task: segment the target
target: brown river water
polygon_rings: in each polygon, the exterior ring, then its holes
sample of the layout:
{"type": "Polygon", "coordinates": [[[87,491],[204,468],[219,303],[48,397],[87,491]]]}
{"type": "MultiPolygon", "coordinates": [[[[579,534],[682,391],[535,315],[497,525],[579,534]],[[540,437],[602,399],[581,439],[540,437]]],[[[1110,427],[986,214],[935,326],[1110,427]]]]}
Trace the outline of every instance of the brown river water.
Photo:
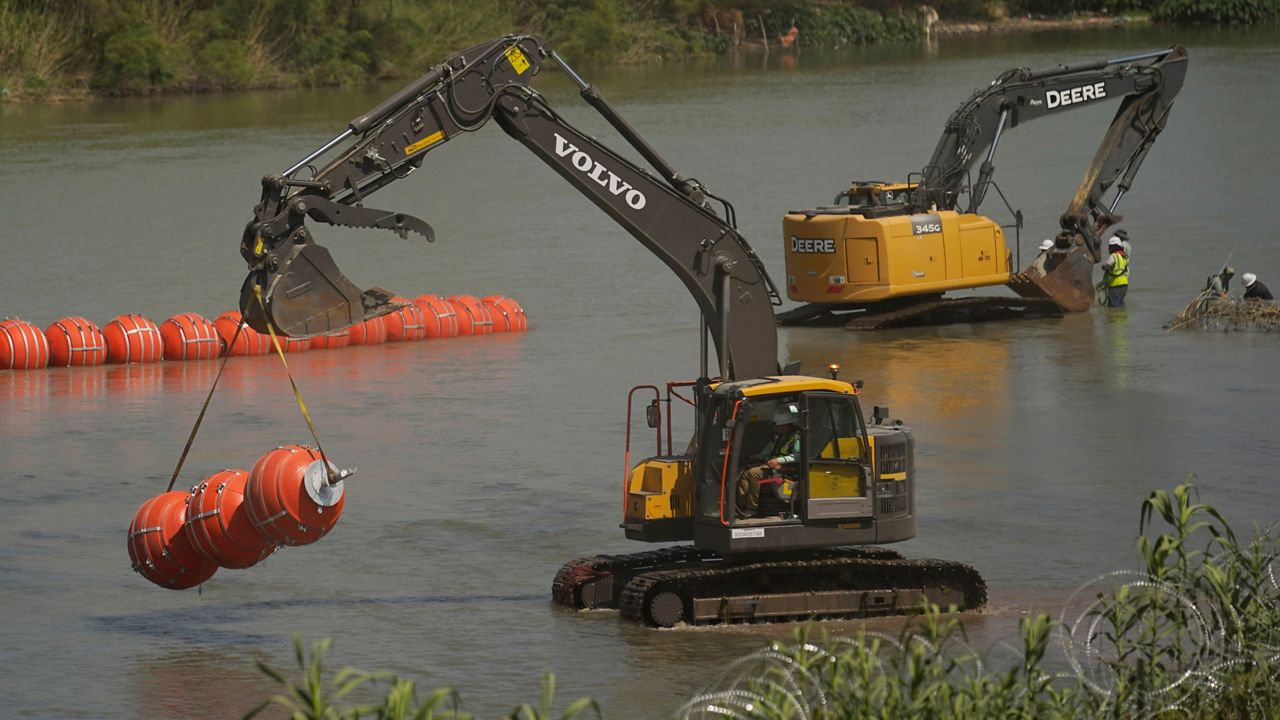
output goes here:
{"type": "MultiPolygon", "coordinates": [[[[36,718],[235,718],[275,691],[254,661],[292,669],[291,635],[335,640],[328,664],[397,672],[424,687],[456,686],[467,709],[489,718],[537,697],[540,673],[555,672],[562,701],[590,694],[610,717],[664,717],[709,684],[731,660],[791,633],[791,627],[650,631],[606,613],[572,614],[549,604],[549,583],[562,562],[587,553],[640,551],[617,529],[627,389],[697,374],[699,318],[681,284],[625,233],[496,127],[433,151],[420,175],[380,192],[372,206],[415,213],[436,226],[437,243],[320,226],[314,231],[354,281],[407,293],[508,293],[527,307],[533,328],[526,334],[305,353],[289,359],[330,458],[359,467],[339,526],[318,544],[284,550],[252,570],[221,571],[199,591],[163,591],[130,572],[125,532],[138,505],[164,489],[218,366],[213,362],[0,373],[0,657],[0,715],[36,718]]],[[[947,116],[970,93],[1006,69],[1113,57],[1184,42],[1192,57],[1184,92],[1121,210],[1135,247],[1128,309],[1047,320],[853,334],[835,329],[781,329],[781,354],[813,371],[833,361],[917,433],[919,536],[897,548],[907,555],[966,561],[980,570],[993,590],[990,609],[968,619],[975,647],[1015,641],[1016,620],[1029,609],[1055,610],[1076,588],[1111,570],[1133,568],[1140,502],[1194,473],[1203,496],[1243,530],[1280,519],[1277,477],[1280,337],[1162,330],[1225,259],[1280,287],[1280,252],[1273,215],[1280,154],[1273,123],[1280,112],[1280,33],[1175,33],[1143,29],[948,39],[926,46],[635,68],[580,68],[675,167],[735,202],[742,228],[778,281],[782,276],[781,214],[827,202],[852,178],[901,179],[925,163],[947,116]]],[[[77,313],[103,324],[118,313],[215,315],[234,306],[244,269],[236,248],[265,173],[284,170],[394,88],[380,87],[0,107],[0,314],[46,324],[77,313]]],[[[185,488],[222,467],[248,467],[271,447],[309,438],[277,359],[233,359],[178,483],[185,488]]],[[[1103,106],[1032,123],[1007,134],[998,152],[996,181],[1027,218],[1022,257],[1052,232],[1115,107],[1103,106]]],[[[620,151],[625,147],[555,73],[539,83],[561,112],[620,151]]],[[[1008,220],[994,196],[984,209],[1008,220]]]]}

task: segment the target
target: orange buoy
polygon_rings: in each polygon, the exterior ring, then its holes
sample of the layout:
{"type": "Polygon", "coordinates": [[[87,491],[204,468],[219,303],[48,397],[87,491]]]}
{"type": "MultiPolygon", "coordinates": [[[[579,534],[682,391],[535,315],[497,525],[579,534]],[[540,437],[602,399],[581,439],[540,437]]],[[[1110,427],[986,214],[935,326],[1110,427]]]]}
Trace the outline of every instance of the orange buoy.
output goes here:
{"type": "Polygon", "coordinates": [[[260,458],[250,471],[245,494],[250,519],[256,529],[269,541],[277,545],[302,545],[314,542],[329,532],[339,519],[345,503],[344,482],[340,480],[331,485],[323,462],[317,450],[302,445],[290,445],[275,449],[260,458]]]}
{"type": "Polygon", "coordinates": [[[158,328],[154,322],[143,316],[135,314],[125,314],[116,317],[105,325],[102,330],[107,350],[107,363],[150,363],[159,361],[163,353],[163,341],[158,328]]]}
{"type": "Polygon", "coordinates": [[[50,360],[50,350],[47,337],[37,326],[30,322],[15,318],[0,321],[0,369],[35,369],[47,367],[50,360]]]}
{"type": "MultiPolygon", "coordinates": [[[[289,353],[305,352],[311,349],[311,345],[310,338],[301,338],[289,337],[277,335],[281,347],[284,352],[289,353]]],[[[270,336],[267,335],[268,343],[270,343],[270,336]]]]}
{"type": "Polygon", "coordinates": [[[102,333],[96,324],[82,317],[75,316],[58,320],[46,329],[45,334],[49,344],[50,356],[49,365],[57,367],[102,365],[105,360],[107,352],[102,333]]]}
{"type": "Polygon", "coordinates": [[[425,339],[427,330],[425,317],[422,309],[413,302],[405,298],[397,296],[392,300],[404,306],[384,316],[386,321],[388,342],[409,341],[415,341],[425,339]]]}
{"type": "Polygon", "coordinates": [[[147,500],[135,514],[128,533],[128,553],[134,570],[155,584],[172,589],[186,589],[202,583],[216,572],[218,565],[202,556],[193,546],[183,529],[189,495],[181,491],[170,491],[147,500]]]}
{"type": "Polygon", "coordinates": [[[183,528],[194,548],[204,557],[222,567],[234,569],[247,568],[268,557],[277,548],[254,527],[245,503],[245,489],[249,475],[246,470],[228,469],[211,475],[192,490],[183,528]]]}
{"type": "Polygon", "coordinates": [[[196,313],[190,312],[179,314],[164,321],[159,327],[163,345],[163,357],[168,360],[199,360],[216,358],[222,353],[222,343],[213,322],[196,313]]]}
{"type": "Polygon", "coordinates": [[[376,345],[385,343],[387,339],[387,328],[385,316],[378,316],[363,321],[350,327],[350,345],[376,345]]]}
{"type": "Polygon", "coordinates": [[[348,347],[351,343],[349,328],[344,329],[312,337],[310,341],[312,349],[336,349],[348,347]]]}
{"type": "Polygon", "coordinates": [[[448,302],[454,305],[459,315],[459,335],[485,335],[494,333],[494,323],[488,309],[483,302],[474,296],[468,295],[455,295],[447,298],[448,302]]]}
{"type": "Polygon", "coordinates": [[[494,322],[495,332],[519,332],[527,330],[528,326],[527,316],[523,308],[514,300],[505,296],[492,295],[481,298],[483,302],[489,310],[494,322]]]}
{"type": "Polygon", "coordinates": [[[239,311],[232,310],[221,313],[214,322],[218,334],[221,339],[223,352],[234,356],[249,355],[264,355],[272,349],[269,335],[259,333],[244,323],[239,311]],[[236,334],[238,326],[243,326],[237,339],[236,334]],[[229,346],[235,338],[235,347],[229,346]]]}
{"type": "Polygon", "coordinates": [[[423,310],[426,333],[426,338],[451,338],[458,336],[458,319],[457,312],[453,306],[442,298],[428,294],[423,294],[414,299],[414,303],[423,310]]]}

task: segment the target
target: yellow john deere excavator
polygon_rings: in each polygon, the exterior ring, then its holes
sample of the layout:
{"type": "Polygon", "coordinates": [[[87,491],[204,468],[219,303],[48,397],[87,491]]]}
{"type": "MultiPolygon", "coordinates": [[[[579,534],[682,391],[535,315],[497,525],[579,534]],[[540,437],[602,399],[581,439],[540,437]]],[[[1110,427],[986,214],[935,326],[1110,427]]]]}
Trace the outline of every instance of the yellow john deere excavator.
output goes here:
{"type": "Polygon", "coordinates": [[[1184,48],[1178,47],[1089,63],[1036,70],[1019,68],[1007,71],[953,112],[931,159],[915,182],[857,181],[835,198],[835,205],[789,212],[784,219],[787,297],[806,304],[778,316],[782,324],[845,322],[848,329],[873,329],[898,325],[1055,314],[1087,310],[1093,303],[1092,266],[1104,257],[1103,239],[1107,230],[1122,219],[1113,213],[1165,123],[1186,75],[1188,57],[1184,48]],[[1079,107],[1117,99],[1122,102],[1060,223],[1061,229],[1047,259],[1017,274],[1000,224],[976,213],[993,181],[995,151],[1003,132],[1027,121],[1079,107]],[[942,298],[944,292],[1004,284],[1023,297],[942,298]],[[977,182],[969,185],[969,170],[982,157],[977,182]]]}
{"type": "MultiPolygon", "coordinates": [[[[657,456],[640,461],[625,475],[623,527],[628,538],[649,542],[690,544],[625,555],[586,557],[566,563],[553,580],[553,599],[574,608],[616,607],[625,616],[651,626],[899,613],[916,609],[925,598],[944,607],[973,608],[985,603],[985,585],[976,570],[956,562],[908,559],[875,545],[909,539],[917,532],[912,432],[879,408],[867,419],[859,404],[859,384],[779,370],[774,306],[781,301],[764,267],[735,227],[733,207],[694,179],[680,176],[629,124],[540,37],[523,35],[498,38],[450,57],[375,108],[351,121],[347,129],[281,174],[264,177],[261,198],[239,248],[251,270],[242,289],[240,308],[251,327],[301,337],[332,331],[395,309],[388,293],[377,288],[362,291],[340,272],[328,252],[314,242],[305,218],[347,227],[376,227],[433,238],[429,224],[413,216],[364,207],[364,199],[380,188],[415,172],[428,152],[493,120],[635,237],[683,281],[702,313],[701,378],[668,384],[665,399],[654,385],[632,389],[630,399],[655,393],[644,413],[658,440],[657,456]],[[546,60],[554,60],[591,104],[658,173],[653,174],[579,131],[558,114],[529,82],[546,60]],[[776,411],[791,413],[799,439],[790,473],[762,480],[759,504],[740,512],[738,477],[770,448],[776,411]],[[669,411],[665,452],[662,441],[663,411],[677,397],[688,402],[695,419],[695,437],[681,452],[673,452],[669,411]],[[719,357],[718,377],[710,377],[708,335],[719,357]]],[[[630,463],[630,407],[627,452],[630,463]]]]}

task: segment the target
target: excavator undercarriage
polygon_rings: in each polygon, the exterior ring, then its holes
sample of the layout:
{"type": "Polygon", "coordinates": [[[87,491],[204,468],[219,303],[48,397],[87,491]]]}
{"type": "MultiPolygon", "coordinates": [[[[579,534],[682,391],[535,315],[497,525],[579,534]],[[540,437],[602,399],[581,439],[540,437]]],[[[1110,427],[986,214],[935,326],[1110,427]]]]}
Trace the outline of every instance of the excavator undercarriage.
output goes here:
{"type": "Polygon", "coordinates": [[[938,295],[912,296],[874,303],[825,304],[811,303],[777,314],[778,325],[823,327],[842,326],[847,330],[865,331],[918,326],[931,326],[975,322],[1024,319],[1054,318],[1063,316],[1063,307],[1049,296],[1007,297],[996,296],[949,298],[938,295]]]}
{"type": "Polygon", "coordinates": [[[650,627],[671,627],[679,624],[702,625],[877,617],[917,612],[926,600],[943,608],[974,609],[986,604],[986,584],[974,568],[957,562],[908,559],[891,550],[873,547],[835,548],[796,553],[726,558],[692,546],[680,546],[633,554],[589,556],[568,562],[557,573],[551,590],[556,603],[575,609],[617,609],[622,616],[650,627]]]}

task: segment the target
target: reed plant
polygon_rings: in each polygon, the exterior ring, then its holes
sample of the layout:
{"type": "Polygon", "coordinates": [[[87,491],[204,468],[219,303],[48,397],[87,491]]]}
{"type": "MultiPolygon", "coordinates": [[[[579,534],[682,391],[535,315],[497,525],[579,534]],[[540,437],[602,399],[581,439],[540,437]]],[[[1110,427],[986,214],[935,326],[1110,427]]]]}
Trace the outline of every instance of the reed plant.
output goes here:
{"type": "MultiPolygon", "coordinates": [[[[273,710],[284,711],[290,720],[358,720],[362,718],[381,720],[475,720],[475,716],[465,711],[459,694],[451,688],[439,688],[420,697],[415,682],[385,672],[371,673],[346,666],[331,677],[325,670],[325,656],[331,645],[330,639],[313,642],[307,652],[300,637],[294,636],[294,647],[299,673],[294,679],[265,663],[259,662],[258,668],[282,687],[282,691],[255,707],[244,718],[248,720],[273,710]],[[375,698],[383,692],[381,699],[372,699],[348,705],[345,700],[352,697],[375,698]]],[[[542,690],[537,704],[519,704],[506,716],[509,720],[570,720],[590,709],[596,718],[602,717],[598,705],[590,698],[579,698],[558,714],[555,709],[556,684],[554,675],[547,674],[542,677],[542,690]]]]}
{"type": "MultiPolygon", "coordinates": [[[[730,664],[709,688],[683,705],[675,715],[681,719],[788,720],[850,720],[1031,718],[1040,719],[1111,718],[1169,720],[1270,718],[1280,706],[1280,537],[1275,526],[1258,529],[1243,543],[1219,511],[1200,501],[1191,478],[1173,489],[1152,492],[1140,509],[1137,570],[1110,573],[1086,585],[1069,598],[1057,621],[1042,612],[1020,620],[1018,642],[979,653],[969,646],[961,620],[933,604],[895,635],[863,630],[850,637],[835,637],[800,627],[790,643],[777,642],[730,664]]],[[[308,658],[296,640],[301,680],[290,680],[265,665],[259,666],[287,690],[256,709],[254,715],[272,704],[288,709],[292,718],[470,718],[453,690],[437,690],[419,701],[413,684],[401,678],[346,669],[326,685],[321,661],[328,641],[314,645],[308,658]],[[386,699],[343,710],[333,704],[355,691],[386,683],[386,699]]],[[[555,678],[547,675],[539,704],[518,706],[508,717],[514,720],[544,720],[554,717],[555,678]]],[[[572,703],[559,717],[569,719],[589,710],[600,718],[600,707],[585,697],[572,703]]]]}
{"type": "Polygon", "coordinates": [[[932,605],[897,637],[863,631],[852,637],[814,640],[802,629],[791,644],[779,643],[735,663],[713,687],[684,705],[681,718],[823,719],[958,718],[1267,718],[1280,706],[1280,585],[1277,564],[1280,548],[1275,527],[1260,529],[1243,545],[1218,510],[1198,501],[1190,480],[1169,491],[1154,491],[1142,504],[1137,545],[1141,565],[1137,571],[1108,574],[1078,591],[1056,622],[1044,613],[1021,620],[1019,648],[1003,661],[969,649],[960,622],[932,605]]]}

